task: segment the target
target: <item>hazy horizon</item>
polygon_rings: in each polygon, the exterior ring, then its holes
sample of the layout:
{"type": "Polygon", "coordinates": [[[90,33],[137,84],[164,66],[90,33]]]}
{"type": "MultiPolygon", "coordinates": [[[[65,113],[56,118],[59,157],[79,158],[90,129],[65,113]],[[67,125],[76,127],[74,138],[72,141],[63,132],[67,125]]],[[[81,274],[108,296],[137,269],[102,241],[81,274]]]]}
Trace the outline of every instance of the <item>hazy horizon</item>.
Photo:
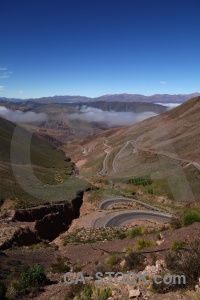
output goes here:
{"type": "MultiPolygon", "coordinates": [[[[186,94],[181,93],[171,94],[157,94],[159,93],[151,94],[147,95],[147,94],[123,93],[118,93],[120,94],[115,93],[111,94],[104,94],[98,95],[94,97],[93,97],[86,95],[76,94],[56,95],[48,96],[50,95],[35,97],[28,98],[16,97],[11,97],[1,96],[0,94],[0,98],[15,99],[27,100],[32,99],[46,98],[61,97],[82,97],[89,98],[93,99],[106,96],[119,95],[140,95],[145,97],[149,97],[157,95],[167,95],[171,96],[180,95],[200,94],[200,92],[196,91],[197,92],[194,92],[186,94]]],[[[161,103],[158,102],[154,104],[158,104],[163,105],[165,104],[161,103]]],[[[176,103],[179,104],[181,103],[176,103]]],[[[101,101],[103,101],[102,99],[101,101]]],[[[174,104],[176,104],[175,102],[174,104]]],[[[170,102],[169,103],[170,105],[170,102]]]]}

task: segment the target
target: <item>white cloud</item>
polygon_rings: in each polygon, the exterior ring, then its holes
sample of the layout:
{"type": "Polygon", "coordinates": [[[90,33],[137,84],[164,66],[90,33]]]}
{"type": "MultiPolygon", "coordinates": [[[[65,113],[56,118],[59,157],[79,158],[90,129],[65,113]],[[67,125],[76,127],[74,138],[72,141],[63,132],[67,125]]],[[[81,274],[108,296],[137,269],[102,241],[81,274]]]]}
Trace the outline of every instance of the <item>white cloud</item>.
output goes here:
{"type": "Polygon", "coordinates": [[[10,78],[10,77],[13,72],[11,71],[7,71],[5,72],[0,72],[0,76],[1,80],[3,78],[10,78]]]}
{"type": "Polygon", "coordinates": [[[0,86],[0,91],[2,91],[6,88],[4,86],[0,86]]]}
{"type": "Polygon", "coordinates": [[[6,68],[0,68],[0,71],[4,71],[8,69],[6,68]]]}
{"type": "Polygon", "coordinates": [[[160,81],[160,84],[164,85],[168,82],[165,81],[160,81]]]}
{"type": "Polygon", "coordinates": [[[108,126],[108,127],[127,126],[144,120],[150,117],[156,116],[158,114],[151,112],[147,111],[142,113],[124,112],[104,111],[100,109],[84,106],[82,106],[80,110],[81,113],[73,113],[65,116],[68,118],[73,120],[74,119],[79,119],[88,122],[95,122],[104,124],[108,126]]]}
{"type": "Polygon", "coordinates": [[[17,110],[13,110],[5,108],[7,107],[1,106],[0,107],[0,117],[2,117],[10,121],[17,123],[23,123],[42,122],[46,120],[47,119],[47,115],[44,113],[38,113],[38,114],[34,112],[24,112],[17,110]]]}
{"type": "Polygon", "coordinates": [[[155,104],[163,105],[169,108],[169,109],[174,108],[182,104],[183,103],[157,103],[155,104]]]}

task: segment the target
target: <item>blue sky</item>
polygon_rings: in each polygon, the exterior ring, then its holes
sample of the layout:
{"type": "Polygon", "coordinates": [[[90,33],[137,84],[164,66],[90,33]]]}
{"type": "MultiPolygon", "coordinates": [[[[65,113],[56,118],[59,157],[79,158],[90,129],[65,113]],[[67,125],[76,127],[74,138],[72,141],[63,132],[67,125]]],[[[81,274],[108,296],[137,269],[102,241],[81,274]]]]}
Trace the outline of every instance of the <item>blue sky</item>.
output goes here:
{"type": "Polygon", "coordinates": [[[1,0],[0,15],[1,41],[0,54],[0,97],[12,97],[23,98],[62,95],[83,95],[93,97],[105,94],[124,93],[137,93],[148,95],[159,93],[167,93],[171,94],[200,92],[200,20],[199,16],[200,6],[200,0],[172,0],[164,1],[158,0],[36,0],[1,0]]]}

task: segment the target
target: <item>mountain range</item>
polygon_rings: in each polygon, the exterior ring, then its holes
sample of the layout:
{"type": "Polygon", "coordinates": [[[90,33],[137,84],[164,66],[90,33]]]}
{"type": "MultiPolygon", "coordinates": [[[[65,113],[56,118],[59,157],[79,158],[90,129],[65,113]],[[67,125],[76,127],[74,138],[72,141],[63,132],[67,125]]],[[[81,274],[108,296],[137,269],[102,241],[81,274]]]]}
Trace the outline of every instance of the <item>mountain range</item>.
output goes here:
{"type": "Polygon", "coordinates": [[[80,102],[84,102],[103,101],[107,101],[111,102],[115,101],[126,102],[139,102],[162,103],[182,103],[194,97],[199,96],[200,96],[200,93],[196,92],[195,93],[187,94],[176,94],[172,95],[168,94],[157,94],[149,96],[147,96],[139,94],[129,94],[125,93],[121,94],[111,94],[103,95],[99,97],[93,97],[95,98],[90,97],[80,96],[68,96],[70,95],[62,96],[45,97],[37,98],[22,99],[18,98],[10,98],[2,97],[1,96],[0,101],[3,101],[8,102],[6,101],[14,102],[31,101],[43,103],[59,103],[80,102]]]}

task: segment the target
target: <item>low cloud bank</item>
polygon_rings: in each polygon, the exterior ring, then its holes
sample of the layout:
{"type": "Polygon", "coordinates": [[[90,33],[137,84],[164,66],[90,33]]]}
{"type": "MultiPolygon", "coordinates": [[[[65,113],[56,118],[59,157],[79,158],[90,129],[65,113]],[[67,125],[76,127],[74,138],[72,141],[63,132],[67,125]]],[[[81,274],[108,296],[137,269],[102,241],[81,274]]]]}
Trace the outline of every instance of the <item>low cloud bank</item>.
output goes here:
{"type": "Polygon", "coordinates": [[[17,110],[13,110],[5,108],[7,107],[1,106],[0,107],[0,117],[1,117],[7,120],[11,121],[15,123],[25,123],[40,122],[44,121],[47,119],[47,115],[44,113],[38,113],[38,114],[34,112],[24,112],[17,110]]]}
{"type": "Polygon", "coordinates": [[[183,103],[155,103],[158,104],[163,105],[169,108],[168,109],[168,110],[176,107],[182,104],[183,103]]]}
{"type": "Polygon", "coordinates": [[[156,116],[158,114],[151,112],[138,113],[128,112],[120,112],[108,111],[104,111],[100,109],[85,106],[81,106],[80,113],[73,113],[69,115],[67,115],[68,118],[72,120],[77,119],[84,121],[91,122],[95,122],[102,123],[109,127],[126,126],[128,126],[141,121],[150,117],[156,116]]]}

